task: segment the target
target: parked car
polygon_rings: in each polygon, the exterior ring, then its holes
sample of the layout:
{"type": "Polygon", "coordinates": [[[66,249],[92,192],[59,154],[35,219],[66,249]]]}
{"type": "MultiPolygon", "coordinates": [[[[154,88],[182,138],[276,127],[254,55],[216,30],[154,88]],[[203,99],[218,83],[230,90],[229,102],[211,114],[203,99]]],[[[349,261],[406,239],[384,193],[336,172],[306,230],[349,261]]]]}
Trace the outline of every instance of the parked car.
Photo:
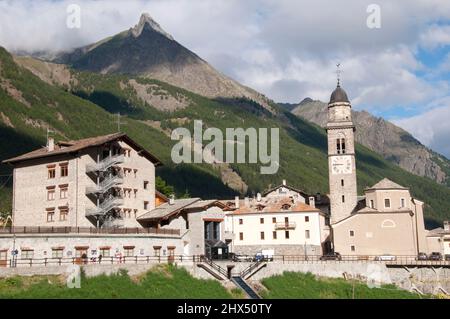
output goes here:
{"type": "Polygon", "coordinates": [[[273,261],[274,254],[274,250],[272,249],[268,249],[270,250],[263,250],[255,255],[254,261],[273,261]]]}
{"type": "Polygon", "coordinates": [[[427,260],[428,258],[427,254],[423,252],[419,252],[417,259],[418,260],[427,260]]]}
{"type": "Polygon", "coordinates": [[[439,252],[433,252],[429,255],[428,259],[430,260],[437,261],[442,260],[442,254],[439,252]]]}
{"type": "Polygon", "coordinates": [[[320,257],[320,260],[324,261],[329,260],[338,260],[338,261],[342,260],[342,256],[337,252],[333,252],[324,255],[320,257]]]}
{"type": "Polygon", "coordinates": [[[253,260],[253,258],[252,256],[244,255],[233,254],[231,258],[233,261],[238,262],[248,262],[253,260]]]}
{"type": "Polygon", "coordinates": [[[375,261],[394,261],[396,260],[396,256],[388,254],[382,254],[384,255],[377,256],[375,257],[375,261]]]}

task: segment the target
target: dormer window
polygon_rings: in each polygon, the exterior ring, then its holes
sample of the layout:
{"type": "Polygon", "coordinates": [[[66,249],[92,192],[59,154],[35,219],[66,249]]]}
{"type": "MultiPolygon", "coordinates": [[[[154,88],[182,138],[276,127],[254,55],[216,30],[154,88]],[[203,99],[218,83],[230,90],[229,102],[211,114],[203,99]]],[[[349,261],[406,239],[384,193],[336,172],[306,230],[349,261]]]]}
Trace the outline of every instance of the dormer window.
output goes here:
{"type": "Polygon", "coordinates": [[[283,204],[282,207],[283,210],[289,210],[291,206],[292,205],[287,204],[283,204]]]}
{"type": "Polygon", "coordinates": [[[384,199],[384,204],[385,208],[390,208],[391,207],[390,200],[391,199],[388,198],[384,199]]]}

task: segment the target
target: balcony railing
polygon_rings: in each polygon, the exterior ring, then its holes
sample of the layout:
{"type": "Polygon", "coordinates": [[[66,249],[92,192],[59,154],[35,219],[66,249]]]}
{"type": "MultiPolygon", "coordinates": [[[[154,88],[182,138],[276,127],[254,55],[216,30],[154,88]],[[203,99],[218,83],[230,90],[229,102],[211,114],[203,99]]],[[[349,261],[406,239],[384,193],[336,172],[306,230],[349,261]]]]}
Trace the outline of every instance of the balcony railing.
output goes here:
{"type": "Polygon", "coordinates": [[[86,194],[103,194],[113,187],[119,185],[123,183],[123,177],[120,175],[116,175],[108,177],[106,179],[102,181],[99,185],[91,186],[86,188],[86,194]]]}
{"type": "Polygon", "coordinates": [[[124,162],[124,155],[113,155],[115,156],[110,156],[104,159],[98,163],[90,164],[86,165],[86,173],[93,172],[105,171],[109,168],[115,165],[120,164],[124,162]]]}
{"type": "Polygon", "coordinates": [[[0,227],[0,234],[72,234],[70,233],[79,234],[146,234],[169,235],[180,235],[180,229],[152,228],[135,227],[133,228],[106,228],[84,227],[71,227],[57,226],[53,227],[41,226],[16,226],[12,227],[0,227]]]}
{"type": "Polygon", "coordinates": [[[294,222],[280,222],[275,224],[275,229],[295,229],[296,227],[296,223],[294,222]]]}

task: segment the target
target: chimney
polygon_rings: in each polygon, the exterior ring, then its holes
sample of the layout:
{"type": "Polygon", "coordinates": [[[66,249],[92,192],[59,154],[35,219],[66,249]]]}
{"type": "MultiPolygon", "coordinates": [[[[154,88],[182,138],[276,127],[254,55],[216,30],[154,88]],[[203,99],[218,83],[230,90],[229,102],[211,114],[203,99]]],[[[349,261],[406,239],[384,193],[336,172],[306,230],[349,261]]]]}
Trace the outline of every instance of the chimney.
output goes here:
{"type": "Polygon", "coordinates": [[[258,191],[257,196],[257,202],[260,202],[261,200],[261,195],[258,191]]]}
{"type": "Polygon", "coordinates": [[[235,196],[235,208],[238,209],[239,209],[239,196],[235,196]]]}
{"type": "Polygon", "coordinates": [[[48,137],[47,144],[47,151],[49,152],[54,151],[55,144],[54,142],[54,138],[52,137],[48,137]]]}
{"type": "Polygon", "coordinates": [[[446,231],[450,231],[450,221],[444,221],[444,230],[446,231]]]}
{"type": "Polygon", "coordinates": [[[175,198],[174,194],[170,195],[169,201],[169,205],[173,205],[174,204],[175,198]]]}
{"type": "Polygon", "coordinates": [[[314,208],[316,207],[315,204],[315,200],[314,196],[310,196],[309,199],[309,205],[314,208]]]}
{"type": "Polygon", "coordinates": [[[286,186],[286,181],[284,178],[282,181],[282,185],[285,186],[286,186]]]}

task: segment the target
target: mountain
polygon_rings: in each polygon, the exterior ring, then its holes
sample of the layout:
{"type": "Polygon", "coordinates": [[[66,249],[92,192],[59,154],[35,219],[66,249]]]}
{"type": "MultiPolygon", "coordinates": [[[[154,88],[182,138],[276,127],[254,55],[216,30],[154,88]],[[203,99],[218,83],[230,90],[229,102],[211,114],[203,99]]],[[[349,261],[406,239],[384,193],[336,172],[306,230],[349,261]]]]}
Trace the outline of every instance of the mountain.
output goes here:
{"type": "MultiPolygon", "coordinates": [[[[14,57],[0,47],[0,159],[11,157],[44,145],[47,129],[54,131],[56,140],[74,139],[117,132],[117,112],[121,114],[121,130],[160,158],[165,165],[157,170],[157,174],[176,189],[177,195],[188,194],[205,198],[231,198],[237,193],[251,195],[280,183],[283,178],[291,185],[312,194],[328,192],[327,137],[323,129],[277,106],[269,110],[253,99],[242,97],[218,97],[204,96],[191,91],[148,76],[118,72],[106,73],[89,71],[26,57],[14,57]],[[246,128],[280,128],[280,167],[276,175],[260,175],[260,164],[189,164],[177,165],[171,162],[171,148],[177,142],[170,139],[172,130],[182,126],[193,132],[193,122],[197,119],[202,119],[204,127],[216,127],[224,132],[226,128],[239,127],[246,128]]],[[[449,218],[450,189],[431,180],[407,172],[359,143],[356,148],[358,187],[359,192],[386,177],[402,185],[410,187],[413,195],[426,203],[425,214],[427,223],[434,226],[449,218]]],[[[11,167],[0,165],[0,209],[10,210],[11,167]]],[[[139,47],[128,51],[130,60],[142,53],[139,47]]]]}
{"type": "Polygon", "coordinates": [[[224,98],[245,97],[256,101],[268,109],[271,109],[271,102],[263,95],[251,89],[240,84],[219,72],[197,55],[186,48],[173,39],[173,37],[166,32],[147,14],[143,14],[135,27],[111,37],[92,44],[61,55],[53,61],[69,65],[78,70],[85,70],[105,74],[118,73],[136,75],[157,79],[188,90],[206,97],[215,98],[220,97],[224,98]]]}
{"type": "MultiPolygon", "coordinates": [[[[450,186],[450,160],[424,146],[410,134],[401,128],[382,118],[376,117],[365,111],[352,111],[352,118],[357,128],[356,133],[356,141],[381,155],[386,159],[398,165],[407,171],[417,175],[430,178],[441,184],[450,186]]],[[[326,127],[327,117],[327,104],[323,102],[306,98],[294,108],[292,109],[292,113],[316,124],[322,127],[326,127]]]]}

